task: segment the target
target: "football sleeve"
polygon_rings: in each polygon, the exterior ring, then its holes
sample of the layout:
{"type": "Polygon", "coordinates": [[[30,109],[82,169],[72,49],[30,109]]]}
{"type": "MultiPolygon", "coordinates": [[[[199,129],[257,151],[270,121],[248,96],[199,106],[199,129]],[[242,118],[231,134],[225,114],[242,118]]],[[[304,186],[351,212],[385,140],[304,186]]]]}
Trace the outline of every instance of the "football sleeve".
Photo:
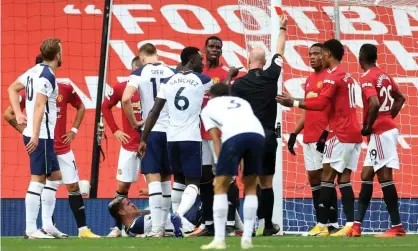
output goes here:
{"type": "Polygon", "coordinates": [[[324,96],[330,98],[331,98],[335,95],[337,88],[337,82],[331,79],[326,79],[322,82],[324,82],[324,86],[320,93],[320,96],[324,96]]]}
{"type": "Polygon", "coordinates": [[[391,77],[388,78],[390,78],[392,87],[392,91],[398,91],[399,89],[399,87],[396,81],[391,77]]]}
{"type": "Polygon", "coordinates": [[[163,84],[165,85],[160,85],[160,88],[158,92],[157,97],[158,98],[166,100],[166,89],[167,85],[163,84]]]}
{"type": "Polygon", "coordinates": [[[375,86],[375,81],[374,81],[370,78],[366,76],[361,78],[360,79],[360,84],[363,95],[367,98],[366,99],[367,101],[370,97],[377,96],[377,94],[375,86]]]}
{"type": "Polygon", "coordinates": [[[18,77],[18,81],[21,83],[26,87],[27,85],[28,79],[28,75],[29,77],[28,71],[24,73],[18,77]]]}
{"type": "Polygon", "coordinates": [[[120,129],[119,128],[116,123],[111,109],[120,101],[121,97],[118,84],[117,84],[113,86],[113,88],[108,89],[107,93],[102,105],[102,110],[103,116],[112,132],[113,133],[120,129]]]}
{"type": "Polygon", "coordinates": [[[55,88],[55,83],[51,83],[48,79],[44,78],[40,78],[39,81],[40,81],[38,87],[39,88],[38,92],[48,97],[50,97],[53,92],[55,88]]]}
{"type": "Polygon", "coordinates": [[[211,107],[209,103],[202,111],[201,115],[201,119],[203,123],[205,130],[208,131],[213,128],[215,128],[217,127],[213,120],[211,118],[210,113],[211,107]]]}
{"type": "Polygon", "coordinates": [[[79,107],[82,103],[82,101],[78,94],[73,87],[73,86],[70,85],[70,90],[69,90],[70,92],[69,103],[75,108],[79,107]]]}
{"type": "Polygon", "coordinates": [[[283,59],[281,55],[277,54],[275,54],[272,59],[270,66],[264,71],[265,74],[275,80],[278,80],[279,76],[280,77],[282,66],[283,68],[283,59]]]}

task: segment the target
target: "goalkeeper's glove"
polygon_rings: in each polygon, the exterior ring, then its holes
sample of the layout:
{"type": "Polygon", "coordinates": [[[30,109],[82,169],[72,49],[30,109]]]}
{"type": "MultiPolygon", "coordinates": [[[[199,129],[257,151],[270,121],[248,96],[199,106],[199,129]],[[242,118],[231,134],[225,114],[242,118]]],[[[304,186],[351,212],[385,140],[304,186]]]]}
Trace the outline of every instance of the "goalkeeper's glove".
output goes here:
{"type": "Polygon", "coordinates": [[[316,150],[321,153],[324,153],[325,145],[326,139],[327,141],[328,133],[330,133],[326,130],[324,130],[317,142],[316,145],[316,150]]]}
{"type": "Polygon", "coordinates": [[[294,150],[294,146],[296,142],[297,134],[293,133],[291,133],[288,141],[288,148],[289,152],[293,155],[297,155],[296,154],[294,150]]]}

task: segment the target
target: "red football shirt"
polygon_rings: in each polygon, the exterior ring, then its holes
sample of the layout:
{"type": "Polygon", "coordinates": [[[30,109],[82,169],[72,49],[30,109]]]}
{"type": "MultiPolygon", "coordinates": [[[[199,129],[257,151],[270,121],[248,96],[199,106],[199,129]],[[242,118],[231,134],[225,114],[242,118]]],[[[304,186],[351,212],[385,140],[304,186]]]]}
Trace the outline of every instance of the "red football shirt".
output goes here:
{"type": "MultiPolygon", "coordinates": [[[[203,74],[205,74],[212,78],[213,83],[215,84],[225,82],[229,72],[229,67],[228,67],[221,64],[217,67],[213,68],[204,67],[203,74]]],[[[203,123],[201,123],[201,131],[202,139],[209,140],[211,139],[209,133],[205,131],[205,129],[203,123]]],[[[202,104],[202,109],[206,106],[209,100],[209,94],[205,93],[202,104]]]]}
{"type": "Polygon", "coordinates": [[[373,96],[377,96],[379,100],[380,106],[377,118],[372,128],[372,132],[376,134],[380,134],[384,132],[392,129],[397,128],[396,124],[394,120],[391,115],[391,108],[393,104],[393,99],[391,93],[399,89],[397,83],[389,76],[378,67],[373,67],[367,71],[361,76],[360,81],[361,86],[362,90],[362,98],[364,107],[363,114],[363,122],[366,123],[368,112],[368,99],[373,96]]]}
{"type": "Polygon", "coordinates": [[[348,73],[341,68],[341,65],[334,68],[327,70],[327,74],[324,80],[324,88],[320,95],[321,96],[325,96],[331,99],[331,111],[329,121],[330,128],[336,136],[340,142],[347,143],[362,143],[362,138],[360,124],[357,118],[356,113],[355,90],[355,82],[350,73],[348,73]]]}
{"type": "MultiPolygon", "coordinates": [[[[102,105],[102,112],[105,119],[113,134],[115,132],[120,129],[119,128],[116,123],[113,116],[111,109],[115,106],[121,101],[127,82],[115,84],[106,96],[102,105]]],[[[137,151],[139,145],[140,139],[140,133],[132,127],[126,115],[121,108],[123,132],[129,135],[129,139],[128,143],[122,145],[123,148],[128,151],[137,151]]],[[[136,120],[141,121],[141,110],[140,97],[138,92],[135,92],[131,99],[131,101],[136,120]]]]}
{"type": "MultiPolygon", "coordinates": [[[[71,85],[67,83],[58,83],[58,89],[57,104],[56,102],[57,108],[57,118],[55,130],[54,135],[54,147],[57,155],[61,155],[67,153],[71,150],[71,144],[64,144],[62,136],[67,132],[66,126],[67,122],[67,104],[71,104],[75,108],[79,106],[82,102],[79,96],[71,85]]],[[[22,93],[22,98],[20,103],[22,110],[25,106],[25,95],[26,94],[22,93]]]]}
{"type": "MultiPolygon", "coordinates": [[[[328,125],[328,118],[330,111],[331,107],[327,107],[322,111],[318,111],[306,110],[305,113],[304,131],[303,142],[306,143],[310,143],[317,142],[319,138],[324,130],[328,125]]],[[[318,73],[312,73],[306,80],[304,85],[305,93],[305,99],[314,98],[319,96],[321,91],[323,88],[323,82],[327,74],[327,70],[324,70],[318,73]]]]}

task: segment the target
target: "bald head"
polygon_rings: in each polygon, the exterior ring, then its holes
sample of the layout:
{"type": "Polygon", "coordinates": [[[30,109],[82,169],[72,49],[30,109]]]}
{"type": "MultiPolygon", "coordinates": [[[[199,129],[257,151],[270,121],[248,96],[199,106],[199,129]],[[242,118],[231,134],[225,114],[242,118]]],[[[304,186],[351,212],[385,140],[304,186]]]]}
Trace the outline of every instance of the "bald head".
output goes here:
{"type": "Polygon", "coordinates": [[[249,67],[250,69],[259,68],[263,68],[266,62],[266,58],[265,60],[266,55],[264,49],[260,47],[256,47],[251,50],[249,56],[249,67]]]}

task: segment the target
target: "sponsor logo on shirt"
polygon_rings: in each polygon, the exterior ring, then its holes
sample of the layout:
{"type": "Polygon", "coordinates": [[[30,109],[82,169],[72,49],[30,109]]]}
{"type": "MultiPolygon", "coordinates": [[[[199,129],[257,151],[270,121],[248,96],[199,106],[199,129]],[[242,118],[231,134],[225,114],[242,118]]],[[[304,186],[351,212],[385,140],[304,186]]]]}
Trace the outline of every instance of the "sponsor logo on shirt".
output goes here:
{"type": "Polygon", "coordinates": [[[365,87],[372,87],[373,86],[372,83],[363,83],[362,85],[363,89],[365,87]]]}
{"type": "Polygon", "coordinates": [[[323,83],[334,84],[335,84],[335,81],[327,79],[326,78],[323,82],[323,83]]]}
{"type": "Polygon", "coordinates": [[[312,91],[310,92],[306,95],[306,98],[314,98],[318,97],[318,93],[312,91]]]}

